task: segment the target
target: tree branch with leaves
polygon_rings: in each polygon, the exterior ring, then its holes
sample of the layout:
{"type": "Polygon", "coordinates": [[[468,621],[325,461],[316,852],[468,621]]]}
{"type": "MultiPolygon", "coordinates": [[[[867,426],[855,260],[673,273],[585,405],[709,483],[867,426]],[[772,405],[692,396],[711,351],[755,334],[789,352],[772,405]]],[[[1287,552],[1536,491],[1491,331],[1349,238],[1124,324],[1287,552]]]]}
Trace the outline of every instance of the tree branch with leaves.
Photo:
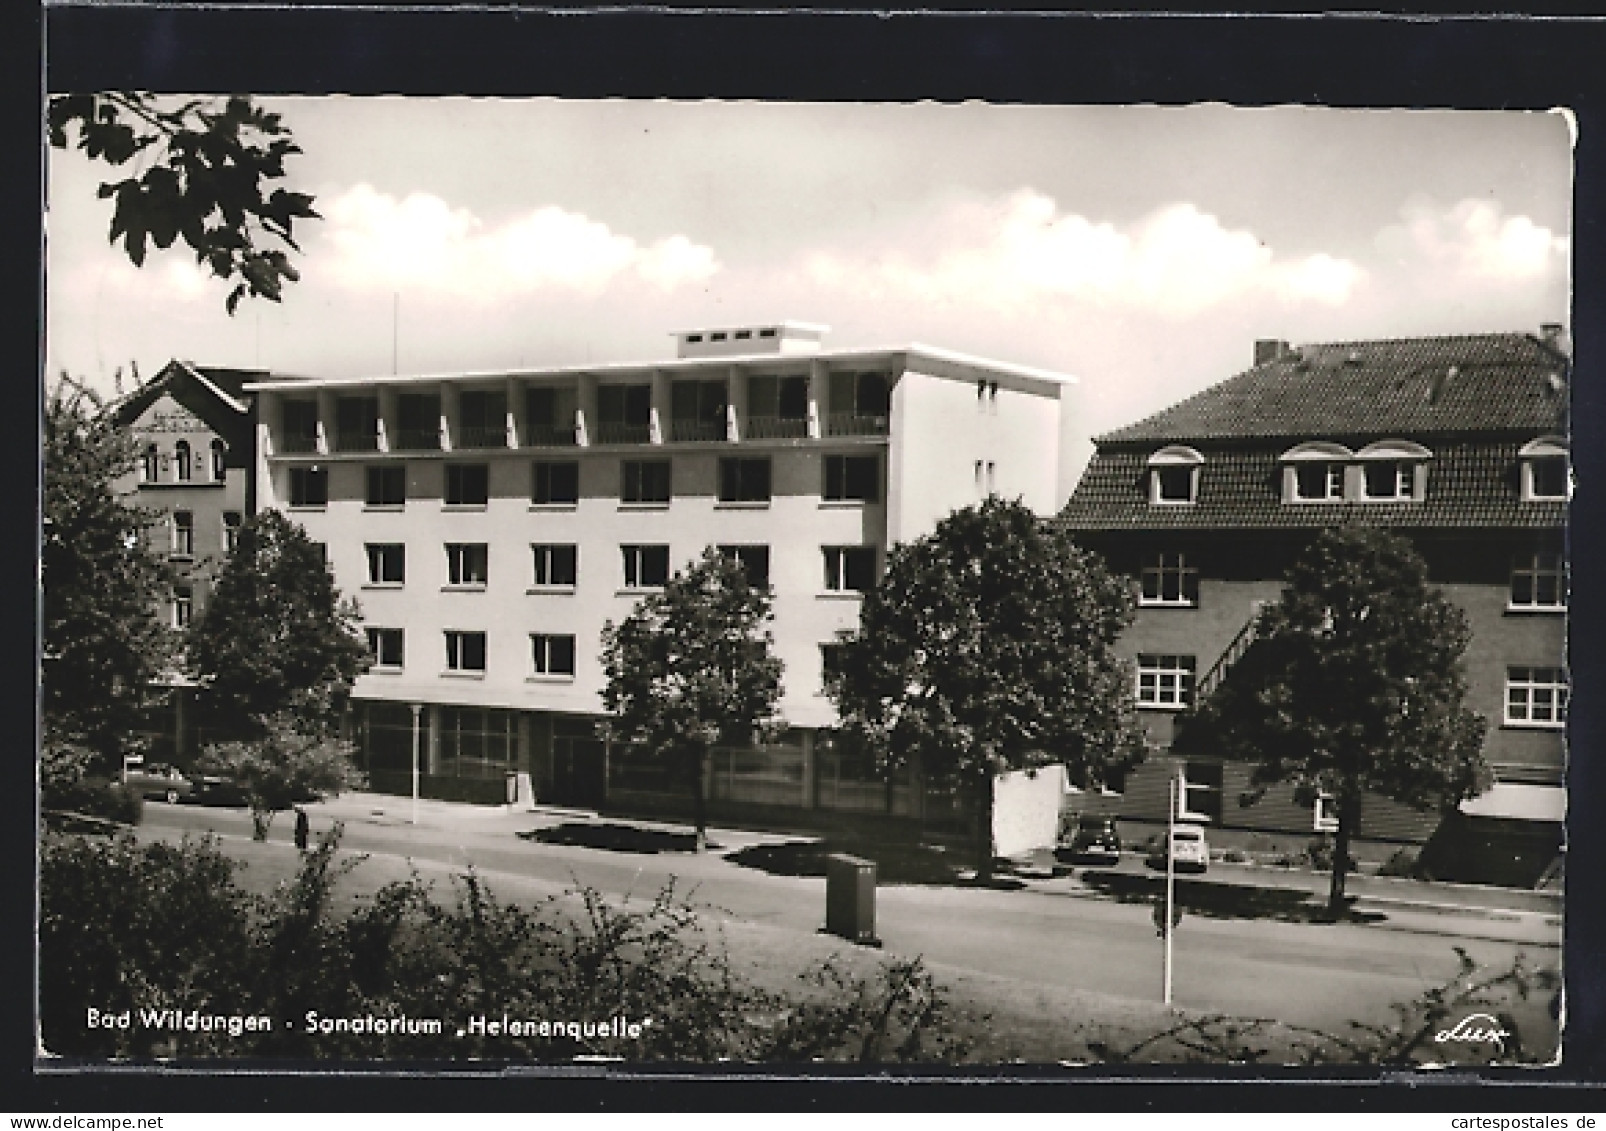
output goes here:
{"type": "Polygon", "coordinates": [[[77,148],[88,158],[120,169],[133,163],[134,174],[100,184],[98,197],[115,201],[108,240],[121,243],[132,264],[143,267],[149,244],[164,250],[182,238],[199,264],[217,278],[237,281],[224,302],[231,316],[246,295],[280,301],[285,283],[300,279],[288,253],[302,251],[294,236],[294,221],[320,218],[309,195],[267,185],[285,176],[285,158],[301,152],[280,115],[267,111],[245,96],[175,101],[137,92],[53,95],[48,108],[49,141],[57,149],[77,148]]]}

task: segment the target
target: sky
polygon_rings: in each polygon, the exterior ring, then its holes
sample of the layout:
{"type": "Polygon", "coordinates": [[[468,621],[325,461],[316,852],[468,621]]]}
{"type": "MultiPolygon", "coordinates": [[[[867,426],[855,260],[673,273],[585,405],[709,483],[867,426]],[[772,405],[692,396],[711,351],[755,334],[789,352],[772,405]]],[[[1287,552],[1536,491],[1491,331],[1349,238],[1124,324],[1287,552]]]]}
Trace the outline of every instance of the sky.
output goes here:
{"type": "MultiPolygon", "coordinates": [[[[323,376],[491,370],[673,357],[672,330],[792,319],[829,325],[826,347],[926,344],[1067,374],[1078,380],[1065,427],[1068,446],[1142,417],[1247,368],[1257,337],[1306,342],[1517,330],[1570,321],[1571,125],[1562,113],[1199,107],[1130,107],[279,97],[262,100],[281,114],[304,152],[288,161],[285,186],[313,193],[322,219],[297,225],[301,278],[279,304],[247,299],[232,319],[223,311],[228,285],[205,275],[182,247],[155,253],[137,270],[106,239],[111,206],[94,192],[109,173],[74,151],[52,151],[48,173],[46,366],[110,391],[117,369],[151,375],[170,359],[323,376]]],[[[1062,498],[1081,465],[1077,455],[1062,470],[1062,498]]]]}

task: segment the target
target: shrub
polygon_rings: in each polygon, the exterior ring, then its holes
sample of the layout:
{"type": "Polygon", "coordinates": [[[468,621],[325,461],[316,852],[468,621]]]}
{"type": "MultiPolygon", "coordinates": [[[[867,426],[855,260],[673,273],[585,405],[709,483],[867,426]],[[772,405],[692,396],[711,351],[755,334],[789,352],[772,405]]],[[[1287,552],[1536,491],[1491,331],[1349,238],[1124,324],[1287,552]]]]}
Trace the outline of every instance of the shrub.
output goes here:
{"type": "Polygon", "coordinates": [[[1233,863],[1243,863],[1247,862],[1249,858],[1245,852],[1237,849],[1226,849],[1221,853],[1221,858],[1224,862],[1233,863]]]}
{"type": "MultiPolygon", "coordinates": [[[[1317,871],[1328,872],[1333,869],[1334,851],[1332,843],[1325,837],[1316,837],[1309,842],[1305,854],[1309,861],[1310,867],[1317,871]]],[[[1347,857],[1346,871],[1352,873],[1358,870],[1354,857],[1347,857]]]]}
{"type": "Polygon", "coordinates": [[[1408,848],[1399,848],[1378,869],[1377,875],[1395,877],[1414,877],[1417,871],[1418,853],[1408,848]]]}

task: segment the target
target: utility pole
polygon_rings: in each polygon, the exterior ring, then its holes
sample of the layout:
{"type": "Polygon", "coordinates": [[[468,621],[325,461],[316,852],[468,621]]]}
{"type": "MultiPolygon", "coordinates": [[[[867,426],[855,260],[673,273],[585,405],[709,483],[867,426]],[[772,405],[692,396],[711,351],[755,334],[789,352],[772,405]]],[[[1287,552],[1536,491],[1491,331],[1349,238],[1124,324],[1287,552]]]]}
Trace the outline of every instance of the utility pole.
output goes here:
{"type": "Polygon", "coordinates": [[[415,827],[418,822],[418,807],[420,787],[420,749],[421,737],[420,718],[422,705],[417,703],[410,704],[412,715],[412,771],[411,775],[412,793],[411,822],[415,827]]]}
{"type": "Polygon", "coordinates": [[[1178,796],[1181,790],[1181,772],[1171,777],[1168,793],[1168,821],[1166,847],[1166,889],[1163,925],[1164,938],[1163,1002],[1168,1005],[1172,1003],[1174,914],[1174,836],[1178,807],[1178,796]]]}

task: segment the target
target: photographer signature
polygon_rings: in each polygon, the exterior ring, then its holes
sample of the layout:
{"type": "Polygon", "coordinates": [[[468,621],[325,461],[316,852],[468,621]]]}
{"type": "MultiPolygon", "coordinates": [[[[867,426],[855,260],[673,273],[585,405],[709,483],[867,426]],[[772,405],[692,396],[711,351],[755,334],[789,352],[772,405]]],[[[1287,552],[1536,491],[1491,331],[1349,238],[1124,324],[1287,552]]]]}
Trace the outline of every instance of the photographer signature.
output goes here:
{"type": "Polygon", "coordinates": [[[1504,1039],[1512,1034],[1500,1026],[1498,1019],[1487,1013],[1478,1012],[1470,1014],[1460,1020],[1453,1028],[1439,1030],[1433,1039],[1438,1043],[1493,1043],[1504,1053],[1504,1039]]]}

